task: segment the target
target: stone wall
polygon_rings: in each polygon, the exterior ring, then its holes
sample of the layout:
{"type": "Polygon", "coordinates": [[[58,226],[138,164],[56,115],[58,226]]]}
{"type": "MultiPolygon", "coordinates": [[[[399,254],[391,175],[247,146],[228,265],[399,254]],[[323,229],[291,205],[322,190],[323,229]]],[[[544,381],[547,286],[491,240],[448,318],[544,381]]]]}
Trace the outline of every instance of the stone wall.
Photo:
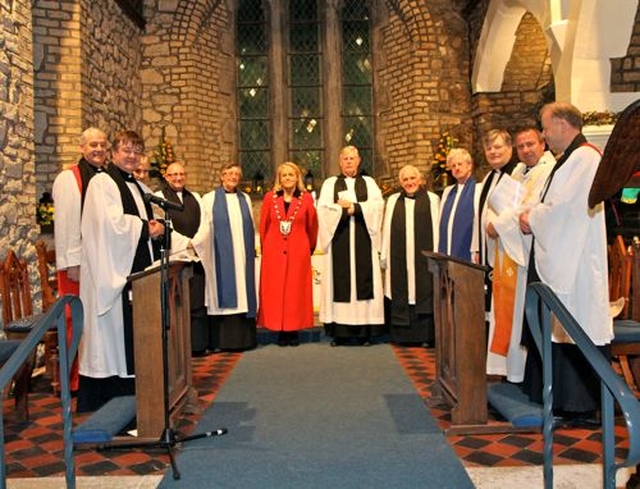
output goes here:
{"type": "Polygon", "coordinates": [[[142,131],[142,115],[139,107],[142,91],[139,73],[141,56],[140,41],[141,32],[122,12],[114,0],[99,2],[88,0],[78,0],[71,2],[56,2],[35,0],[33,4],[35,95],[35,135],[36,163],[38,170],[38,193],[50,191],[54,178],[63,167],[77,161],[79,155],[78,138],[81,132],[89,126],[96,126],[111,136],[117,131],[127,129],[142,131]]]}
{"type": "Polygon", "coordinates": [[[32,60],[33,56],[30,0],[13,0],[0,3],[0,78],[0,190],[0,260],[4,259],[7,248],[12,247],[19,256],[30,260],[36,255],[32,244],[38,233],[35,217],[36,211],[36,193],[33,136],[34,131],[33,114],[34,105],[33,92],[32,60]]]}
{"type": "Polygon", "coordinates": [[[383,139],[383,153],[386,163],[386,175],[395,182],[399,169],[406,164],[413,164],[423,170],[428,180],[434,154],[433,149],[442,131],[449,129],[463,146],[471,143],[470,93],[468,89],[469,69],[467,25],[450,1],[425,1],[419,2],[403,0],[391,3],[397,8],[389,8],[388,23],[384,28],[382,44],[374,61],[385,60],[375,66],[380,84],[384,91],[378,99],[378,137],[383,139]]]}
{"type": "Polygon", "coordinates": [[[35,311],[38,307],[39,291],[34,242],[40,233],[36,221],[36,184],[33,137],[34,133],[33,113],[34,107],[32,65],[33,51],[30,0],[11,0],[0,3],[0,93],[0,190],[0,261],[5,259],[8,248],[13,249],[18,257],[28,262],[35,311]]]}
{"type": "Polygon", "coordinates": [[[611,88],[612,92],[640,92],[640,5],[639,3],[635,21],[634,28],[628,51],[625,57],[611,60],[611,67],[612,71],[611,78],[611,88]]]}
{"type": "MultiPolygon", "coordinates": [[[[485,161],[482,145],[482,135],[487,131],[494,128],[503,128],[513,133],[519,126],[537,123],[539,109],[545,103],[555,98],[553,74],[545,38],[540,25],[530,13],[525,13],[516,32],[516,37],[511,57],[505,69],[503,84],[500,92],[473,93],[474,144],[471,150],[476,166],[478,176],[482,176],[489,168],[485,161]]],[[[471,28],[471,48],[472,57],[476,50],[489,0],[481,0],[472,13],[468,16],[471,28]]]]}
{"type": "Polygon", "coordinates": [[[207,192],[219,183],[218,169],[224,164],[234,160],[236,151],[235,124],[236,119],[234,82],[235,78],[234,47],[232,42],[233,16],[225,2],[207,0],[202,2],[148,1],[145,12],[148,21],[143,39],[143,57],[141,75],[144,91],[142,106],[145,125],[143,132],[147,147],[147,153],[151,155],[158,144],[163,128],[167,140],[172,144],[176,158],[184,163],[188,173],[189,187],[200,192],[207,192]]]}

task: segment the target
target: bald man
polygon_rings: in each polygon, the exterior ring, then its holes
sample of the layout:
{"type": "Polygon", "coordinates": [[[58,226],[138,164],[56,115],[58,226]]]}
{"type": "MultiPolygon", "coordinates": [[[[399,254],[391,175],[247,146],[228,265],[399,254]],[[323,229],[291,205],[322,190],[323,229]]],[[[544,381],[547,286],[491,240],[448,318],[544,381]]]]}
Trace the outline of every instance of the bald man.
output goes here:
{"type": "MultiPolygon", "coordinates": [[[[79,148],[81,155],[78,163],[63,171],[56,177],[53,186],[53,195],[55,206],[54,230],[58,287],[60,296],[68,294],[79,296],[79,288],[81,257],[81,215],[88,184],[96,173],[103,171],[107,157],[108,145],[107,137],[104,132],[91,126],[83,132],[79,139],[79,148]]],[[[78,390],[79,381],[77,360],[73,361],[70,373],[70,389],[73,394],[78,390]]],[[[67,316],[67,341],[71,340],[72,335],[71,318],[67,316]]]]}
{"type": "MultiPolygon", "coordinates": [[[[172,202],[184,204],[183,211],[170,211],[174,230],[181,235],[191,239],[197,231],[200,224],[201,214],[200,204],[201,198],[199,194],[186,189],[187,175],[183,164],[177,162],[169,165],[165,172],[161,188],[156,194],[172,202]]],[[[204,270],[202,265],[198,260],[193,266],[193,276],[190,282],[191,328],[191,347],[193,356],[202,356],[215,347],[210,338],[211,330],[206,308],[204,302],[204,270]]],[[[179,251],[178,241],[174,232],[172,250],[179,251]]]]}

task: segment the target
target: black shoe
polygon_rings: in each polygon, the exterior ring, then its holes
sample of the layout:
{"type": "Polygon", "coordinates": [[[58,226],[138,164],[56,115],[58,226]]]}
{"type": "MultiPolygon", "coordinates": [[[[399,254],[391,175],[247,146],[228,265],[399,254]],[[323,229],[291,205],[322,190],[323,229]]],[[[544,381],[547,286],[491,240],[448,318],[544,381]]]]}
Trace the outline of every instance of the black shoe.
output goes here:
{"type": "Polygon", "coordinates": [[[278,344],[280,347],[284,347],[289,345],[289,339],[287,333],[283,332],[280,332],[278,336],[278,344]]]}
{"type": "Polygon", "coordinates": [[[195,351],[192,352],[192,358],[200,358],[205,357],[208,355],[208,351],[205,349],[201,350],[195,351]]]}
{"type": "Polygon", "coordinates": [[[294,331],[289,333],[289,345],[293,347],[299,346],[300,342],[299,341],[299,335],[297,331],[294,331]]]}
{"type": "Polygon", "coordinates": [[[600,420],[597,412],[592,411],[583,413],[577,412],[562,412],[557,415],[554,415],[553,424],[553,429],[562,428],[582,428],[593,429],[601,426],[601,420],[600,420]]]}

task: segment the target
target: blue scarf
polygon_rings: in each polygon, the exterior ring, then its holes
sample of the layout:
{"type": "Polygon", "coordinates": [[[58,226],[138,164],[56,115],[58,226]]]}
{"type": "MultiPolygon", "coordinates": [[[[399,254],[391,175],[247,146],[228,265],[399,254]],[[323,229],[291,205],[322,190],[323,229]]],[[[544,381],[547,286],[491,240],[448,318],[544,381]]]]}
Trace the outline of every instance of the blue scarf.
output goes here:
{"type": "MultiPolygon", "coordinates": [[[[471,257],[470,250],[474,218],[474,198],[476,181],[474,177],[470,177],[464,185],[459,198],[453,223],[451,250],[451,256],[470,261],[471,257]]],[[[440,234],[439,251],[442,253],[447,253],[448,239],[447,229],[453,204],[457,190],[457,183],[452,189],[447,198],[444,205],[440,223],[440,234]]]]}
{"type": "MultiPolygon", "coordinates": [[[[213,216],[214,238],[213,242],[216,265],[215,269],[217,285],[218,303],[221,308],[234,308],[238,305],[236,286],[236,272],[233,259],[233,244],[225,189],[221,187],[216,189],[213,210],[213,216]]],[[[254,262],[255,258],[255,236],[253,223],[247,202],[243,193],[238,191],[236,193],[239,203],[242,217],[246,267],[245,272],[245,281],[248,304],[247,318],[252,318],[256,317],[256,303],[254,262]]]]}

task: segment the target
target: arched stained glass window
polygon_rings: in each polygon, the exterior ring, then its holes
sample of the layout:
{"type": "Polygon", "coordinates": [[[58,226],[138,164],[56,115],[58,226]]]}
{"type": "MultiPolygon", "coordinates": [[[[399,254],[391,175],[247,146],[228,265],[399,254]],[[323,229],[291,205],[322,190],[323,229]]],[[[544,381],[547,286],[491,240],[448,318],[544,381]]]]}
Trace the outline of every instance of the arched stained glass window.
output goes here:
{"type": "Polygon", "coordinates": [[[372,61],[370,43],[370,16],[368,2],[363,0],[345,0],[342,12],[341,20],[343,48],[342,57],[342,105],[342,120],[344,139],[344,143],[358,147],[362,162],[362,166],[369,174],[373,174],[374,121],[373,112],[373,80],[372,61]]]}
{"type": "Polygon", "coordinates": [[[239,0],[236,21],[237,89],[239,158],[246,178],[250,179],[259,173],[271,182],[277,165],[286,160],[294,161],[305,170],[311,170],[317,181],[336,171],[339,151],[345,144],[359,147],[364,169],[373,175],[374,142],[373,75],[370,35],[369,0],[320,1],[316,0],[239,0]]]}
{"type": "Polygon", "coordinates": [[[271,159],[271,134],[270,130],[268,50],[266,17],[261,0],[242,0],[237,13],[236,33],[237,87],[238,122],[239,134],[238,140],[239,158],[245,178],[249,179],[260,173],[265,177],[270,176],[272,164],[271,159]]]}

